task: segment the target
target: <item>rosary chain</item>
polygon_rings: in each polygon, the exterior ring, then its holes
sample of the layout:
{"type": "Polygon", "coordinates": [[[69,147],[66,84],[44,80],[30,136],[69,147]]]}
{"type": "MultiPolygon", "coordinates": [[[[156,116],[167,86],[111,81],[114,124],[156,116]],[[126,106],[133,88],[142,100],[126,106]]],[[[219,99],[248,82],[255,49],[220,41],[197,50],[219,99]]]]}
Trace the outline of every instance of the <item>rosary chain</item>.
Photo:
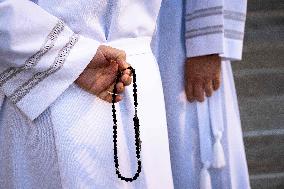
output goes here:
{"type": "Polygon", "coordinates": [[[134,124],[135,138],[136,153],[137,165],[138,165],[137,170],[134,176],[132,177],[125,177],[120,173],[119,166],[118,158],[117,139],[117,122],[115,104],[115,99],[117,90],[116,89],[116,85],[119,81],[121,77],[122,73],[122,72],[117,73],[116,83],[113,90],[112,99],[112,108],[113,124],[114,122],[113,129],[113,138],[114,150],[113,148],[114,154],[114,160],[117,177],[127,182],[131,182],[137,179],[142,170],[141,153],[141,145],[140,132],[139,127],[140,127],[139,123],[139,119],[137,113],[138,102],[137,101],[137,91],[136,76],[135,69],[130,66],[124,70],[128,69],[132,72],[133,78],[133,87],[134,107],[135,110],[133,120],[134,124]]]}

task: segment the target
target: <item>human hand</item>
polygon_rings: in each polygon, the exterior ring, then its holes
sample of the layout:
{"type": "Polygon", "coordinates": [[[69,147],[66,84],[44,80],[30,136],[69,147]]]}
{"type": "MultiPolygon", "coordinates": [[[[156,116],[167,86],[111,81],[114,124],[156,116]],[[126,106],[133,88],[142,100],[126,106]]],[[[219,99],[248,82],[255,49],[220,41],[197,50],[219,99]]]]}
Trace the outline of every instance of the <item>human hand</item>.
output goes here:
{"type": "Polygon", "coordinates": [[[205,99],[205,93],[208,98],[212,95],[213,91],[215,91],[220,87],[221,77],[220,79],[221,69],[221,58],[216,54],[212,54],[214,55],[209,55],[196,57],[188,58],[185,63],[185,90],[187,98],[189,102],[192,102],[196,100],[202,103],[205,99]]]}
{"type": "Polygon", "coordinates": [[[103,100],[112,103],[112,94],[109,92],[112,92],[115,84],[115,80],[118,72],[124,70],[121,78],[121,81],[116,85],[117,93],[115,101],[117,102],[122,100],[122,96],[120,95],[124,90],[126,86],[130,85],[132,81],[131,74],[130,70],[125,70],[127,68],[130,66],[126,61],[126,55],[124,51],[107,46],[101,45],[98,49],[94,57],[86,68],[75,82],[78,86],[82,88],[88,92],[97,96],[103,100]]]}

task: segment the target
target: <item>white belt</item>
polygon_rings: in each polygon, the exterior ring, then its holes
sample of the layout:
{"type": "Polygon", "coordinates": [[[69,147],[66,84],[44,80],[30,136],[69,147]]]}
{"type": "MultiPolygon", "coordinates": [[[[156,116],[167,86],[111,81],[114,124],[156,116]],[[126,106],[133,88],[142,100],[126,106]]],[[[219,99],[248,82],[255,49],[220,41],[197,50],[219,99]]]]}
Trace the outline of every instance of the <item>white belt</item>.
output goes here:
{"type": "Polygon", "coordinates": [[[150,44],[151,42],[151,37],[139,37],[137,38],[125,38],[105,43],[103,44],[105,45],[125,51],[127,56],[132,56],[141,54],[152,53],[150,44]]]}

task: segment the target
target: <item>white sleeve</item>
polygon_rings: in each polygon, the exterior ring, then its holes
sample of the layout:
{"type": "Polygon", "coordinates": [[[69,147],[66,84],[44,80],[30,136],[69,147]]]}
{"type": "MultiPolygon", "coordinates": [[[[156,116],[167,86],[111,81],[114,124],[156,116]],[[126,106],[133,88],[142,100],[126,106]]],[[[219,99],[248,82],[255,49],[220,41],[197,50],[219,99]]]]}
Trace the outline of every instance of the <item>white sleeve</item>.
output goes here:
{"type": "Polygon", "coordinates": [[[0,87],[2,92],[29,118],[33,120],[37,117],[47,108],[74,82],[89,63],[95,54],[99,44],[97,41],[73,33],[69,27],[64,24],[61,20],[51,15],[29,0],[0,0],[0,87]]]}
{"type": "Polygon", "coordinates": [[[246,15],[247,0],[186,0],[186,17],[185,15],[186,26],[185,36],[186,40],[186,49],[187,57],[192,57],[213,54],[219,54],[223,59],[232,60],[240,60],[242,56],[243,40],[246,15]]]}

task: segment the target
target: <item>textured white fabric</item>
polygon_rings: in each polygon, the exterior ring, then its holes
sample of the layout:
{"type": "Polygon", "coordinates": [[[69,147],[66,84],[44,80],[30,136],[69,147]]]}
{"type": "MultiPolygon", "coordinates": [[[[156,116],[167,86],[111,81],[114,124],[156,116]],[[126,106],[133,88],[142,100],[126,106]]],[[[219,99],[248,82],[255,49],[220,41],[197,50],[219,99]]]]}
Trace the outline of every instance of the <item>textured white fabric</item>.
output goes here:
{"type": "MultiPolygon", "coordinates": [[[[6,83],[1,89],[0,100],[1,104],[0,121],[0,183],[3,188],[133,188],[173,188],[171,174],[163,99],[158,68],[149,48],[149,40],[143,37],[152,37],[161,0],[148,1],[144,0],[122,1],[90,0],[81,1],[43,0],[34,0],[37,5],[25,0],[1,0],[0,5],[0,40],[0,72],[9,67],[22,65],[32,55],[40,49],[46,37],[60,18],[66,25],[53,47],[40,61],[33,71],[25,72],[6,83]],[[92,57],[99,43],[109,44],[126,50],[129,55],[128,60],[139,72],[138,99],[140,103],[138,112],[141,118],[142,153],[143,171],[138,181],[131,184],[122,182],[116,178],[112,161],[111,113],[110,106],[82,90],[72,83],[92,57]],[[16,106],[3,94],[9,95],[20,85],[36,72],[44,70],[50,66],[73,32],[79,33],[80,38],[68,56],[63,69],[47,78],[36,87],[42,88],[41,92],[25,97],[33,100],[21,105],[21,101],[16,106]],[[59,81],[64,83],[57,88],[54,83],[59,81]],[[127,38],[136,38],[134,42],[127,38]],[[128,45],[133,42],[136,46],[128,45]],[[78,69],[73,66],[76,62],[78,69]],[[51,93],[57,95],[49,97],[51,93]],[[140,95],[146,98],[140,99],[140,95]]],[[[164,0],[160,16],[159,28],[157,32],[158,40],[153,50],[157,53],[163,80],[166,104],[172,168],[175,188],[199,188],[199,177],[201,169],[198,123],[196,105],[187,103],[183,88],[183,65],[185,57],[184,38],[183,5],[182,1],[164,0]]],[[[212,179],[212,189],[249,188],[249,184],[233,78],[229,62],[223,62],[223,89],[224,133],[222,141],[227,165],[223,170],[208,169],[212,179]]],[[[120,128],[119,132],[120,158],[124,173],[128,174],[135,169],[135,159],[133,153],[131,114],[133,110],[130,87],[125,94],[126,99],[119,107],[120,128]]],[[[224,42],[220,43],[219,37],[197,42],[204,45],[196,46],[190,51],[202,54],[211,53],[223,53],[235,46],[238,51],[229,51],[237,55],[224,55],[224,59],[240,58],[241,50],[235,40],[224,42]],[[206,45],[206,41],[211,43],[206,45]]],[[[194,1],[196,5],[209,5],[201,1],[194,1]]]]}
{"type": "MultiPolygon", "coordinates": [[[[167,133],[165,112],[163,110],[164,106],[161,87],[161,83],[158,72],[158,68],[150,51],[143,54],[128,54],[128,62],[136,68],[137,75],[138,95],[138,102],[139,106],[138,113],[140,119],[141,129],[142,151],[142,176],[132,184],[128,184],[116,178],[113,160],[112,143],[112,126],[111,107],[108,103],[104,102],[82,90],[74,85],[69,88],[51,108],[52,116],[55,132],[60,168],[61,166],[61,176],[68,179],[62,181],[64,188],[92,188],[89,186],[96,186],[96,188],[171,188],[171,170],[169,164],[169,151],[167,143],[167,133]],[[64,112],[67,108],[69,112],[64,112]],[[61,119],[66,117],[70,119],[61,119]],[[151,78],[146,76],[151,75],[151,78]]],[[[133,109],[132,88],[129,86],[124,94],[125,100],[119,104],[118,109],[119,141],[119,159],[122,173],[128,176],[133,175],[136,168],[136,164],[133,127],[132,123],[133,109]]],[[[114,45],[124,49],[123,41],[114,45]]],[[[132,40],[133,48],[140,46],[132,40]]],[[[148,51],[150,43],[148,39],[148,51]]],[[[126,43],[128,46],[129,42],[127,39],[126,43]]]]}
{"type": "MultiPolygon", "coordinates": [[[[17,75],[2,85],[0,99],[1,104],[0,121],[0,182],[1,188],[19,188],[23,189],[38,188],[85,188],[104,189],[109,188],[142,189],[173,188],[164,100],[159,70],[157,64],[150,48],[150,42],[155,29],[156,21],[160,6],[161,0],[148,1],[137,0],[133,1],[91,0],[82,1],[44,0],[36,0],[32,2],[27,0],[5,0],[0,2],[0,58],[1,62],[0,73],[11,67],[16,67],[24,65],[26,60],[42,48],[46,38],[61,18],[65,26],[58,36],[53,47],[43,55],[36,66],[17,75]],[[115,173],[113,162],[113,154],[111,105],[84,91],[73,83],[93,56],[99,44],[105,44],[125,50],[127,54],[127,59],[137,71],[138,97],[138,113],[141,125],[142,151],[142,174],[134,183],[127,183],[118,179],[115,173]],[[13,104],[8,96],[14,93],[16,89],[35,74],[50,68],[58,54],[74,33],[79,33],[79,39],[74,45],[61,68],[38,83],[17,103],[13,104]]],[[[133,112],[132,87],[128,87],[124,95],[124,101],[118,104],[119,136],[119,157],[122,173],[129,176],[135,172],[136,166],[132,118],[133,112]]]]}
{"type": "MultiPolygon", "coordinates": [[[[199,189],[202,183],[206,187],[210,187],[209,181],[206,172],[202,172],[202,163],[200,151],[200,139],[209,136],[209,140],[214,142],[214,138],[211,131],[200,136],[199,133],[198,103],[188,103],[186,99],[184,88],[184,64],[186,57],[186,45],[184,44],[186,28],[183,17],[185,8],[184,1],[178,1],[164,0],[161,7],[158,26],[155,43],[153,43],[153,48],[156,49],[155,53],[160,67],[165,97],[171,158],[172,168],[175,188],[180,189],[199,189]],[[199,183],[200,179],[203,182],[199,183]]],[[[221,111],[223,115],[223,123],[224,129],[221,141],[224,151],[226,166],[221,169],[216,169],[211,167],[208,169],[211,179],[212,189],[250,189],[248,172],[242,136],[239,113],[233,77],[230,62],[228,61],[222,61],[222,84],[219,93],[221,96],[221,111]]],[[[207,2],[216,2],[214,1],[207,1],[203,4],[199,1],[192,1],[195,5],[199,4],[206,8],[207,2]]],[[[206,112],[204,112],[203,119],[203,123],[210,118],[206,112]]],[[[213,110],[219,107],[208,107],[213,110]]],[[[213,23],[215,17],[210,17],[213,23]]],[[[208,150],[212,149],[209,145],[208,150]]],[[[214,100],[212,97],[209,101],[214,100]]]]}
{"type": "MultiPolygon", "coordinates": [[[[0,2],[0,41],[0,58],[1,62],[0,67],[0,74],[12,67],[19,67],[24,65],[26,60],[40,49],[46,39],[46,38],[58,21],[58,18],[51,15],[35,4],[27,0],[9,0],[0,2]]],[[[46,79],[45,79],[21,100],[17,103],[17,107],[21,109],[26,116],[33,120],[41,114],[50,104],[54,102],[56,98],[61,95],[72,82],[77,78],[93,57],[99,44],[97,41],[81,36],[78,43],[75,45],[65,63],[65,66],[56,73],[46,79]]],[[[48,69],[54,61],[60,51],[69,40],[73,33],[73,31],[66,25],[63,30],[59,35],[54,46],[42,57],[37,65],[31,69],[20,73],[3,84],[2,89],[6,96],[12,95],[15,90],[31,78],[34,74],[48,69]]]]}

